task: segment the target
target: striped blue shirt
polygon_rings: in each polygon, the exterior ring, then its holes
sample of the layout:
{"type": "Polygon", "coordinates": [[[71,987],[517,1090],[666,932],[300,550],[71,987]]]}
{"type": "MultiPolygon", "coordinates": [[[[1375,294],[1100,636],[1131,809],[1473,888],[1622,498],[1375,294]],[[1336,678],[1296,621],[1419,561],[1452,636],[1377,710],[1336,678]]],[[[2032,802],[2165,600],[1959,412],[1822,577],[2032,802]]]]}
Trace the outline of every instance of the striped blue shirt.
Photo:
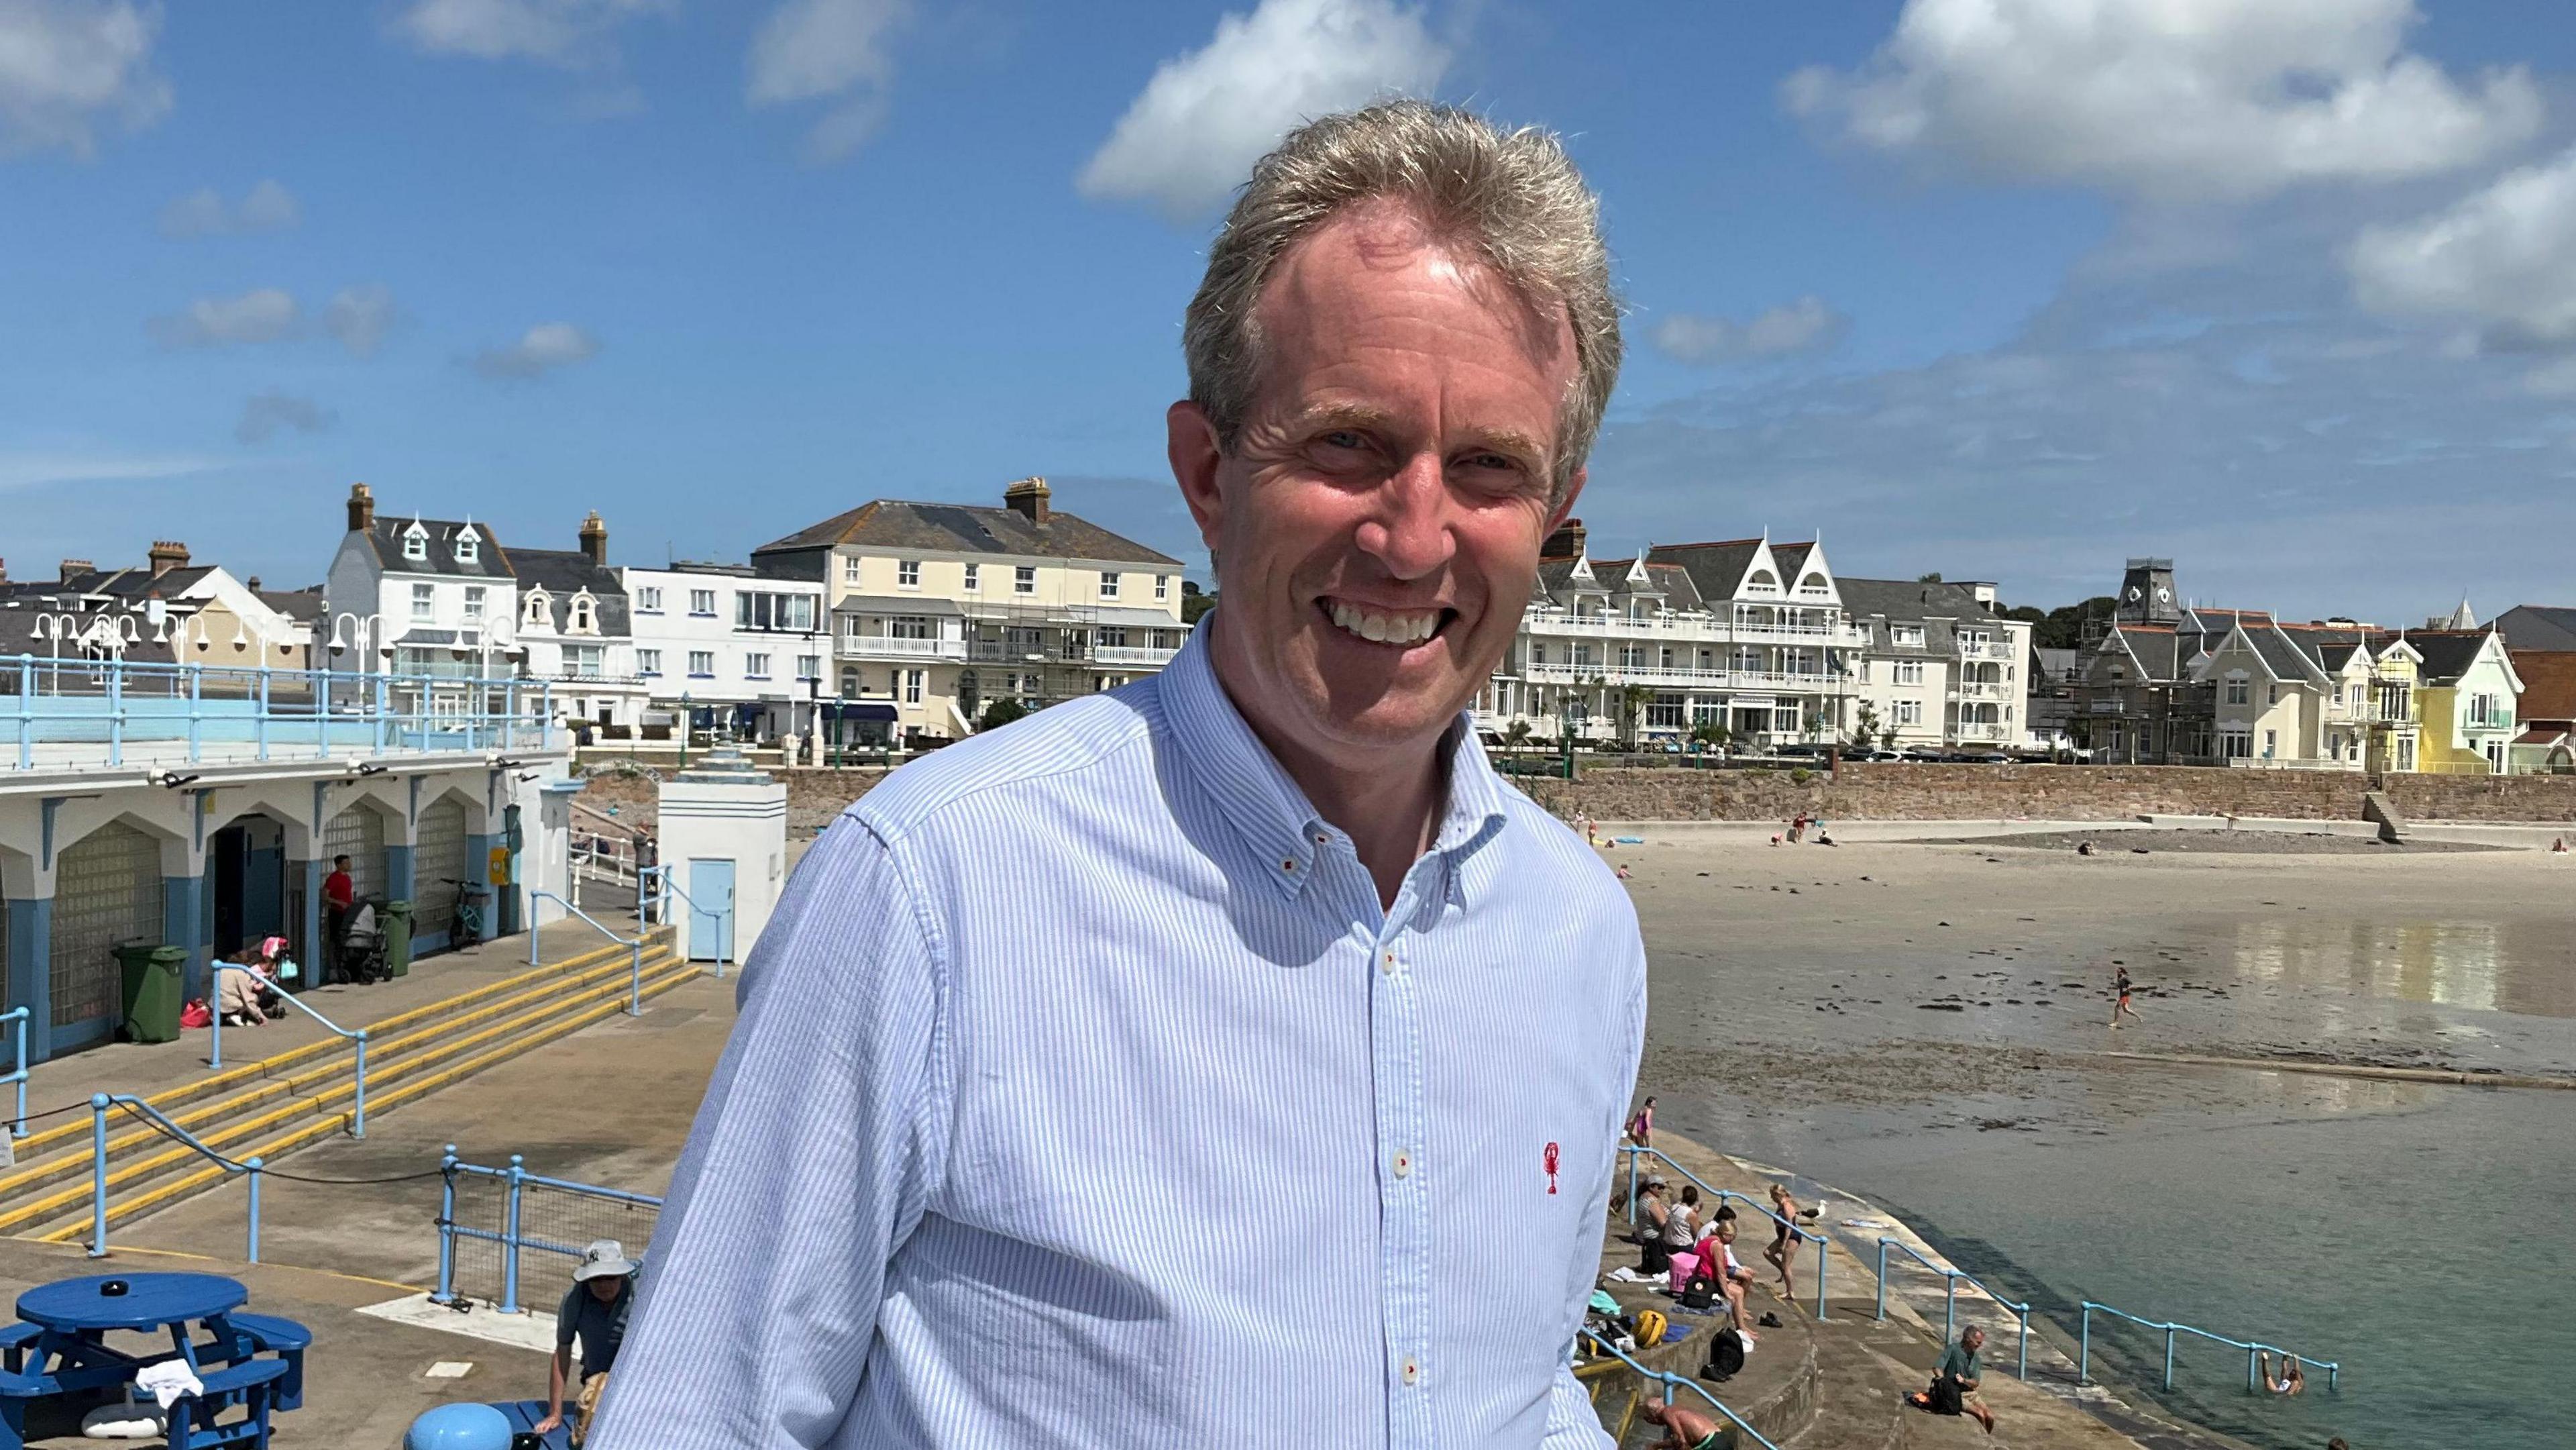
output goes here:
{"type": "Polygon", "coordinates": [[[594,1444],[597,1450],[976,1447],[1202,1450],[1211,1445],[1589,1450],[1609,1444],[1565,1361],[1598,1267],[1614,1150],[1638,1062],[1645,962],[1631,903],[1594,852],[1492,772],[1465,726],[1454,732],[1445,816],[1388,910],[1345,834],[1321,820],[1234,709],[1195,638],[1162,675],[965,741],[902,769],[839,817],[803,861],[745,970],[738,1023],[677,1169],[594,1444]]]}

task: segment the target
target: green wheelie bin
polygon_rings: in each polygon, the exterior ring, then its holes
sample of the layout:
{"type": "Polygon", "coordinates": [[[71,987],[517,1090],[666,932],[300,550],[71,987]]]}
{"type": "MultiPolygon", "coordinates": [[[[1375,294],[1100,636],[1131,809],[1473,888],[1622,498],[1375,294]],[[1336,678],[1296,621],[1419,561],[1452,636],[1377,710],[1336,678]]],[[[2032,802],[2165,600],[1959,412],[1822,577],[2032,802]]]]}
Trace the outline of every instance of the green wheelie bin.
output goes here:
{"type": "Polygon", "coordinates": [[[143,1043],[175,1042],[180,1035],[180,1017],[183,1001],[183,969],[190,952],[182,946],[140,943],[115,949],[122,968],[123,1029],[128,1040],[143,1043]]]}
{"type": "Polygon", "coordinates": [[[383,909],[387,973],[390,978],[407,976],[412,957],[412,942],[414,903],[406,900],[394,900],[386,903],[383,909]]]}

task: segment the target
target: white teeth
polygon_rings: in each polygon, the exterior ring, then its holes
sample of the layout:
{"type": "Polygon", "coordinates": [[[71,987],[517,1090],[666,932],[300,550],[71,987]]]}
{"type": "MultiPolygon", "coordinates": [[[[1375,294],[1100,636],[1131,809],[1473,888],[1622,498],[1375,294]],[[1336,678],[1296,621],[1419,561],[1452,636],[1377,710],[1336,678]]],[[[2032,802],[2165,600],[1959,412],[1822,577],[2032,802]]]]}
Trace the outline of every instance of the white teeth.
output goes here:
{"type": "Polygon", "coordinates": [[[1439,630],[1440,616],[1437,611],[1419,614],[1378,614],[1368,613],[1346,603],[1336,602],[1331,606],[1331,617],[1335,625],[1345,631],[1374,642],[1409,645],[1429,639],[1439,630]]]}

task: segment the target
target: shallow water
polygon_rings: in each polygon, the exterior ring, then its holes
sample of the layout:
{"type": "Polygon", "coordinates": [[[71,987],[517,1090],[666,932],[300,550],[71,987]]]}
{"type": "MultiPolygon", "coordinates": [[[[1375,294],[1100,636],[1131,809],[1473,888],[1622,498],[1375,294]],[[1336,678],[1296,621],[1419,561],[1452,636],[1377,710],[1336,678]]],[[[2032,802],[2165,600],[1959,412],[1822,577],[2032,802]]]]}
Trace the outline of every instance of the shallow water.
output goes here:
{"type": "MultiPolygon", "coordinates": [[[[2160,874],[2071,912],[2046,872],[1913,880],[1901,856],[1838,864],[1900,883],[1876,901],[1808,875],[1801,903],[1715,887],[1686,870],[1640,871],[1656,1002],[1643,1087],[1662,1096],[1662,1121],[1694,1138],[1873,1198],[2000,1289],[2033,1299],[2072,1337],[2081,1298],[2291,1347],[2344,1364],[2343,1389],[2289,1401],[2248,1394],[2242,1352],[2183,1339],[2168,1409],[2259,1445],[2308,1450],[2341,1433],[2358,1448],[2439,1444],[2494,1450],[2566,1450],[2576,1439],[2562,1380],[2576,1352],[2576,1092],[2468,1088],[2116,1062],[2094,1050],[2287,1050],[2566,1072],[2576,1061],[2576,932],[2555,900],[2514,888],[2481,900],[2475,878],[2365,877],[2345,896],[2266,863],[2281,879],[2160,874]],[[2109,1035],[2100,979],[2115,956],[2140,975],[2146,1020],[2109,1035]],[[1961,1013],[1919,1011],[1915,1003],[1946,993],[1970,1003],[1961,1013]],[[1782,931],[1797,912],[1832,912],[1824,930],[1782,931]]],[[[2159,1379],[2163,1339],[2096,1323],[2096,1352],[2126,1386],[2159,1379]]],[[[1783,880],[1814,870],[1753,861],[1783,880]]]]}

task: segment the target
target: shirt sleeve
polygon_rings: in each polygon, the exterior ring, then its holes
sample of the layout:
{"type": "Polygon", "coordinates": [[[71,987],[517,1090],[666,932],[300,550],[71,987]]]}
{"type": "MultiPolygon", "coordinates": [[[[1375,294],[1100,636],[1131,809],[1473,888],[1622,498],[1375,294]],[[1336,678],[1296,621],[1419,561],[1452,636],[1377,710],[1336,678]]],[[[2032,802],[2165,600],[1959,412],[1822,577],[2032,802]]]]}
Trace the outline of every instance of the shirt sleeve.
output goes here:
{"type": "Polygon", "coordinates": [[[578,1296],[585,1291],[577,1282],[559,1304],[556,1321],[556,1341],[558,1350],[568,1349],[574,1344],[577,1332],[579,1311],[578,1296]]]}
{"type": "Polygon", "coordinates": [[[1607,1450],[1615,1443],[1601,1424],[1588,1392],[1575,1377],[1570,1364],[1560,1368],[1550,1390],[1546,1432],[1541,1443],[1541,1450],[1607,1450]]]}
{"type": "Polygon", "coordinates": [[[741,1015],[701,1106],[660,1219],[592,1450],[777,1450],[825,1445],[845,1419],[872,1348],[888,1262],[912,1232],[940,1178],[946,1093],[939,962],[933,927],[895,851],[859,817],[843,816],[813,846],[751,954],[739,991],[741,1015]]]}

